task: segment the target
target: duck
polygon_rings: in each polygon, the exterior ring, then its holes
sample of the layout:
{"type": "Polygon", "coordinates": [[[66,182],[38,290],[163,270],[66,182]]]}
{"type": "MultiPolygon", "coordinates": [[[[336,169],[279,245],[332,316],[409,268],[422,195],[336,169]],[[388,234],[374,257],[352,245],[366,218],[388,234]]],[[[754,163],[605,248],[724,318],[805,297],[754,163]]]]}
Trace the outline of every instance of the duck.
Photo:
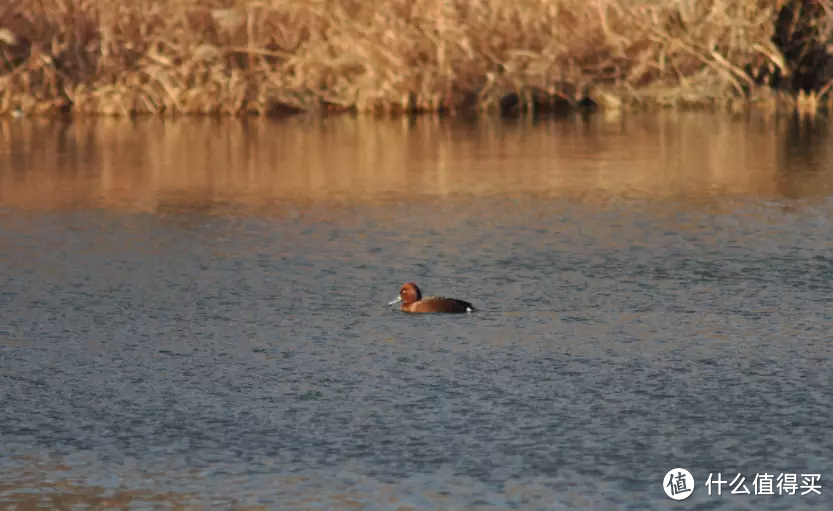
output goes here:
{"type": "Polygon", "coordinates": [[[475,312],[477,309],[469,302],[462,300],[437,296],[432,296],[423,298],[420,288],[413,282],[406,282],[400,289],[398,297],[389,303],[389,307],[401,303],[400,309],[405,312],[414,313],[464,313],[475,312]]]}

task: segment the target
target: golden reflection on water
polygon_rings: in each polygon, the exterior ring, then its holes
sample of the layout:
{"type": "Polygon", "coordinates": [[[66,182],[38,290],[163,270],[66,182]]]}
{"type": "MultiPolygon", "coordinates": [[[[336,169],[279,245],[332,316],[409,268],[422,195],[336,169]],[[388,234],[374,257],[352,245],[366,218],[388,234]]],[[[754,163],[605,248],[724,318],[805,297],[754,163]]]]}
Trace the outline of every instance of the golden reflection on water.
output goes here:
{"type": "Polygon", "coordinates": [[[134,509],[135,507],[180,510],[192,510],[198,508],[188,503],[195,496],[136,489],[132,490],[75,484],[62,480],[54,482],[46,482],[42,480],[33,480],[19,484],[8,484],[0,483],[0,505],[4,509],[20,511],[61,510],[81,509],[96,510],[134,509]]]}
{"type": "Polygon", "coordinates": [[[765,197],[798,197],[826,195],[832,190],[833,176],[827,155],[831,153],[828,130],[783,120],[740,120],[712,114],[665,113],[608,121],[601,117],[540,122],[481,119],[476,122],[446,121],[431,118],[378,121],[353,118],[230,121],[187,119],[178,121],[94,119],[63,123],[34,120],[0,120],[0,206],[28,209],[55,209],[97,207],[155,212],[171,206],[209,204],[258,208],[281,202],[361,202],[444,197],[511,196],[549,196],[583,200],[711,199],[728,196],[765,197]]]}

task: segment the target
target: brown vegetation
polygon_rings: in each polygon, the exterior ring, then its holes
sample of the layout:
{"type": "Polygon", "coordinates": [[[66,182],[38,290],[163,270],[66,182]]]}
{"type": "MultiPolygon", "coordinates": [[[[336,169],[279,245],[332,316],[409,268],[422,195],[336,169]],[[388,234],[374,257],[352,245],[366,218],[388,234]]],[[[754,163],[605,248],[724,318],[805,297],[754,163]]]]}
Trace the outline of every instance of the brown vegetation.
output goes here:
{"type": "MultiPolygon", "coordinates": [[[[773,38],[781,6],[791,2],[766,0],[237,0],[17,0],[0,9],[0,113],[34,114],[61,111],[96,114],[268,114],[291,110],[345,109],[366,112],[547,108],[561,103],[574,106],[589,100],[609,108],[653,103],[663,105],[724,103],[735,98],[762,98],[773,78],[789,76],[791,69],[773,38]]],[[[822,0],[802,0],[791,4],[828,5],[822,0]]]]}

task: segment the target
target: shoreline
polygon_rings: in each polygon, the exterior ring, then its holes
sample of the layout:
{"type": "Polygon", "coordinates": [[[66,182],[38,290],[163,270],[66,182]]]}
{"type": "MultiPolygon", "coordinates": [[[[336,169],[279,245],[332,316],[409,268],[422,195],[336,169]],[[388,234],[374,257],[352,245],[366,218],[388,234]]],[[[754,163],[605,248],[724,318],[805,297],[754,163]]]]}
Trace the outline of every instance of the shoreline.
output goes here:
{"type": "MultiPolygon", "coordinates": [[[[209,0],[164,0],[151,4],[121,6],[116,0],[84,0],[70,4],[52,0],[21,0],[0,14],[0,115],[35,117],[46,116],[283,116],[295,113],[351,113],[377,115],[493,112],[508,115],[600,110],[618,112],[660,108],[813,113],[833,107],[827,76],[818,71],[812,88],[799,70],[810,46],[820,44],[819,10],[785,22],[785,7],[762,1],[689,2],[637,0],[522,0],[518,3],[507,0],[376,0],[364,3],[352,0],[284,0],[270,5],[234,0],[231,7],[209,0]],[[818,25],[815,34],[794,36],[798,28],[818,25]]],[[[819,4],[818,0],[793,0],[793,4],[819,4]]],[[[816,65],[826,71],[828,62],[816,60],[816,65]]]]}

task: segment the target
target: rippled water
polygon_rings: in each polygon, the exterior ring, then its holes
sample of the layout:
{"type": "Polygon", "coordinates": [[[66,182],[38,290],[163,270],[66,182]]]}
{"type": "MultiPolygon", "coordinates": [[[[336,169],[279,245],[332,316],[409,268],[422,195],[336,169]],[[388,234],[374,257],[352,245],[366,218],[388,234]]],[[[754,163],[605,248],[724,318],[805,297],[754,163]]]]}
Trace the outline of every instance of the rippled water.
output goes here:
{"type": "Polygon", "coordinates": [[[827,125],[670,114],[631,119],[527,123],[330,120],[274,123],[81,121],[66,125],[27,121],[0,125],[0,508],[111,509],[831,509],[833,328],[833,168],[827,125]],[[406,315],[385,305],[409,279],[429,293],[467,298],[482,310],[474,315],[406,315]],[[820,474],[821,495],[755,495],[755,473],[820,474]],[[697,485],[691,497],[675,504],[662,490],[667,470],[688,468],[697,485]],[[751,495],[709,495],[703,483],[718,471],[728,483],[740,472],[751,495]]]}

